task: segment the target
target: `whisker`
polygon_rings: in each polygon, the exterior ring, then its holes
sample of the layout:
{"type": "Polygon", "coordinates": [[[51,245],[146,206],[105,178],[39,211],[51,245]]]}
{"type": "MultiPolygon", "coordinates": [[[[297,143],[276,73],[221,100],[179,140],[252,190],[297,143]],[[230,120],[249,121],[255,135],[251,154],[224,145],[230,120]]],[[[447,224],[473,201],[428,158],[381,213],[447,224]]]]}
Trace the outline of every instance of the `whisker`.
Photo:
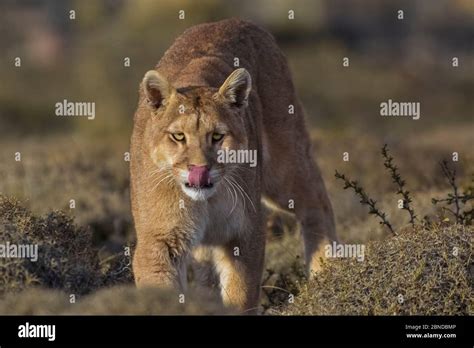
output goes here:
{"type": "Polygon", "coordinates": [[[172,177],[172,173],[169,173],[163,177],[153,188],[152,191],[156,190],[161,183],[165,180],[171,177],[172,177]]]}
{"type": "Polygon", "coordinates": [[[250,173],[254,173],[254,169],[250,167],[246,166],[238,165],[229,165],[230,169],[233,169],[242,171],[246,171],[250,173]]]}
{"type": "MultiPolygon", "coordinates": [[[[230,196],[232,200],[233,203],[234,201],[234,197],[232,193],[229,188],[228,184],[225,181],[223,184],[230,196]]],[[[231,215],[232,211],[230,211],[226,217],[227,218],[231,215]]]]}
{"type": "Polygon", "coordinates": [[[234,185],[242,198],[244,209],[245,212],[246,206],[245,197],[243,196],[242,191],[242,190],[239,186],[235,180],[236,179],[231,176],[229,178],[230,180],[234,185]]]}
{"type": "Polygon", "coordinates": [[[250,197],[245,190],[236,180],[238,178],[236,178],[230,174],[230,177],[232,177],[235,184],[247,198],[251,204],[253,208],[254,212],[256,212],[256,209],[254,204],[250,197]]]}
{"type": "Polygon", "coordinates": [[[172,186],[172,185],[174,181],[174,179],[173,175],[170,175],[169,178],[166,183],[170,186],[172,186]]]}
{"type": "Polygon", "coordinates": [[[167,165],[163,167],[158,167],[155,169],[149,172],[149,176],[151,177],[161,172],[169,170],[171,167],[167,165]]]}
{"type": "Polygon", "coordinates": [[[150,177],[150,180],[154,183],[159,180],[165,176],[169,175],[169,173],[165,172],[167,173],[160,173],[162,174],[157,173],[153,176],[150,177]]]}
{"type": "Polygon", "coordinates": [[[237,193],[234,187],[230,181],[225,177],[224,178],[230,186],[232,189],[235,195],[235,201],[233,202],[233,206],[229,214],[229,216],[231,215],[235,208],[237,204],[237,193]]]}

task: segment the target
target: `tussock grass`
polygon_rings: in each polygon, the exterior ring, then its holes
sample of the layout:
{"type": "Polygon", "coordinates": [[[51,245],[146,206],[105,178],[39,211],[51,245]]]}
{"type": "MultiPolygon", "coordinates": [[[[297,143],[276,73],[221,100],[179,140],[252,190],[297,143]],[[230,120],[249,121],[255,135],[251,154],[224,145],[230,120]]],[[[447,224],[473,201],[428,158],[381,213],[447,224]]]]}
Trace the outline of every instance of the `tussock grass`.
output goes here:
{"type": "Polygon", "coordinates": [[[302,285],[294,303],[286,306],[280,313],[288,315],[472,315],[474,311],[474,289],[473,228],[460,225],[436,225],[429,227],[422,227],[401,231],[398,236],[367,243],[365,251],[365,261],[359,262],[355,259],[336,259],[326,262],[325,266],[315,279],[302,285]]]}
{"type": "Polygon", "coordinates": [[[38,245],[38,258],[36,262],[26,258],[0,258],[0,293],[18,291],[34,285],[57,289],[62,289],[68,292],[79,294],[84,294],[100,285],[99,261],[97,255],[91,247],[91,234],[87,229],[76,226],[70,217],[58,210],[41,217],[33,215],[16,200],[0,196],[0,243],[38,245]]]}

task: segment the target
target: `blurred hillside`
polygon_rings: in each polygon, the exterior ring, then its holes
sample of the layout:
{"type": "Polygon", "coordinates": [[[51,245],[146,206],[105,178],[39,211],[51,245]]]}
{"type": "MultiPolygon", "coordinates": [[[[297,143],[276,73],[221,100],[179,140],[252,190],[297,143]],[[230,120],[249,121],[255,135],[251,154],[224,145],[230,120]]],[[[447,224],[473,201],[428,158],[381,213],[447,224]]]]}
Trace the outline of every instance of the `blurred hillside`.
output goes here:
{"type": "Polygon", "coordinates": [[[368,121],[374,131],[418,130],[430,126],[441,126],[448,122],[472,121],[474,82],[474,6],[471,0],[425,0],[388,2],[372,1],[251,0],[157,1],[148,0],[126,1],[74,1],[4,1],[0,2],[0,29],[3,34],[0,44],[0,75],[2,79],[0,90],[0,134],[28,134],[71,131],[93,135],[121,135],[125,146],[132,125],[131,118],[136,106],[138,84],[145,72],[156,64],[164,52],[178,35],[194,24],[237,16],[262,25],[273,33],[289,60],[299,93],[307,110],[309,120],[316,126],[340,129],[346,127],[364,128],[368,121]],[[420,121],[384,119],[379,116],[379,103],[390,98],[396,100],[421,102],[422,116],[420,121]],[[92,122],[83,119],[59,118],[54,115],[54,103],[64,100],[96,102],[96,119],[92,122]],[[342,57],[350,57],[350,68],[342,67],[342,57]],[[459,57],[459,67],[452,68],[451,57],[459,57]],[[397,20],[397,9],[404,9],[404,20],[397,20]],[[295,10],[295,20],[288,20],[288,10],[295,10]],[[179,10],[185,10],[185,20],[178,19],[179,10]],[[16,57],[21,58],[21,67],[14,67],[16,57]],[[123,66],[125,57],[130,58],[130,67],[123,66]],[[70,19],[70,10],[75,10],[75,19],[70,19]]]}

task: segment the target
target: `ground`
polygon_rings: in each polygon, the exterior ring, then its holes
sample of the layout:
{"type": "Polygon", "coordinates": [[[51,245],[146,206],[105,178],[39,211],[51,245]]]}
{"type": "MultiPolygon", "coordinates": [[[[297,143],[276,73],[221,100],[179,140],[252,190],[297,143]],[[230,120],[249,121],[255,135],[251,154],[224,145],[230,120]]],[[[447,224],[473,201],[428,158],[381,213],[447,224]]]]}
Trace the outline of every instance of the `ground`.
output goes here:
{"type": "MultiPolygon", "coordinates": [[[[360,131],[311,130],[316,158],[322,170],[335,211],[338,231],[342,241],[366,245],[365,260],[339,259],[328,261],[316,279],[308,284],[303,271],[301,243],[297,226],[286,216],[272,216],[269,222],[265,272],[262,283],[262,313],[290,315],[301,314],[376,314],[473,314],[473,268],[472,227],[454,223],[453,215],[431,203],[431,199],[445,196],[451,190],[438,165],[441,159],[451,160],[453,151],[460,153],[460,162],[452,162],[457,170],[457,183],[462,190],[468,187],[474,171],[472,157],[473,140],[470,126],[447,129],[432,128],[413,137],[396,136],[384,137],[360,131]],[[415,229],[410,226],[407,212],[397,207],[399,197],[382,160],[380,149],[387,142],[411,194],[419,222],[415,229]],[[388,216],[398,234],[394,236],[371,215],[350,190],[343,190],[343,183],[334,177],[335,169],[358,181],[388,216]],[[343,161],[343,152],[349,152],[349,161],[343,161]]],[[[110,314],[230,313],[219,302],[218,297],[192,282],[190,291],[183,300],[175,293],[153,289],[134,290],[126,246],[133,251],[134,235],[129,206],[128,162],[123,159],[128,146],[126,137],[102,138],[100,142],[91,138],[57,135],[44,138],[24,138],[20,145],[16,139],[4,139],[0,162],[0,232],[1,240],[22,243],[38,243],[45,256],[37,263],[22,260],[0,259],[0,313],[21,314],[71,313],[110,314]],[[21,161],[14,161],[15,152],[21,152],[21,161]]]]}

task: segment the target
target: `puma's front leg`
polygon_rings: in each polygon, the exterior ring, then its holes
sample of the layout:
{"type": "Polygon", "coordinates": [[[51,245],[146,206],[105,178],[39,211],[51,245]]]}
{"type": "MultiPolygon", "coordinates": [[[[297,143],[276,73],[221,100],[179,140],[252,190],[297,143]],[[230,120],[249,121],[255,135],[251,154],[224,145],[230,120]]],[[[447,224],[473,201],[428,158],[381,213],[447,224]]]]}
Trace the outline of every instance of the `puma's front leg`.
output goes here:
{"type": "Polygon", "coordinates": [[[160,240],[152,239],[140,239],[139,237],[133,260],[133,269],[136,285],[139,287],[151,286],[166,287],[170,287],[185,291],[186,287],[186,265],[188,250],[188,246],[182,243],[177,243],[177,238],[160,240]]]}
{"type": "Polygon", "coordinates": [[[262,236],[256,236],[245,243],[241,242],[230,243],[223,247],[216,248],[214,251],[214,260],[216,268],[219,274],[222,299],[225,305],[237,308],[246,314],[253,314],[257,313],[259,303],[261,280],[263,268],[265,240],[262,236]]]}

